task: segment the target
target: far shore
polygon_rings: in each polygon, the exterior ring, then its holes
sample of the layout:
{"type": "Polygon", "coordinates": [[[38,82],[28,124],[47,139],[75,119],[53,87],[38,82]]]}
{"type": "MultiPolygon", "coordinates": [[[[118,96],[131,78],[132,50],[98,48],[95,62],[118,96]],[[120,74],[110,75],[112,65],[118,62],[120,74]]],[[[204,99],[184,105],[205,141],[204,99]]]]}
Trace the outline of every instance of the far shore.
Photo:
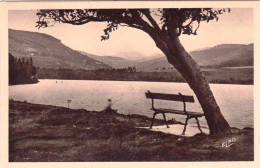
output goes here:
{"type": "MultiPolygon", "coordinates": [[[[50,161],[54,162],[103,161],[254,161],[254,130],[249,128],[241,129],[233,129],[232,133],[223,137],[216,137],[204,134],[197,134],[191,137],[184,137],[180,135],[167,134],[160,132],[156,132],[141,128],[150,126],[151,119],[147,117],[139,115],[126,115],[120,114],[113,110],[95,111],[89,111],[85,109],[72,109],[48,105],[35,104],[9,100],[9,162],[45,162],[50,161]],[[232,144],[226,145],[232,141],[232,144]]],[[[163,120],[156,120],[154,125],[163,125],[163,120]]],[[[167,121],[171,124],[177,124],[177,122],[171,121],[167,121]]]]}
{"type": "MultiPolygon", "coordinates": [[[[56,79],[52,78],[54,79],[48,79],[42,78],[38,80],[65,80],[63,81],[70,80],[74,80],[91,81],[114,81],[131,82],[157,82],[174,83],[187,83],[183,81],[158,81],[148,80],[150,81],[144,80],[116,80],[104,79],[100,80],[90,79],[56,79]]],[[[245,82],[244,83],[242,82],[233,83],[229,82],[224,82],[218,81],[220,82],[209,82],[209,84],[223,84],[240,85],[254,85],[254,83],[248,82],[249,83],[245,82]]],[[[29,83],[32,84],[36,84],[40,82],[40,81],[36,83],[29,83]]],[[[25,85],[23,84],[16,84],[19,85],[25,85]]],[[[12,86],[11,84],[10,86],[12,86]]]]}
{"type": "MultiPolygon", "coordinates": [[[[105,80],[112,81],[134,81],[157,82],[176,82],[185,83],[184,78],[180,75],[178,71],[154,71],[149,72],[141,71],[128,71],[120,69],[104,70],[85,70],[81,69],[77,70],[69,69],[44,69],[38,68],[37,74],[38,78],[43,79],[59,79],[66,80],[64,79],[71,80],[100,80],[107,81],[105,80]]],[[[201,70],[209,82],[213,84],[233,84],[254,85],[253,68],[248,68],[236,69],[233,68],[229,69],[207,69],[201,70]]]]}

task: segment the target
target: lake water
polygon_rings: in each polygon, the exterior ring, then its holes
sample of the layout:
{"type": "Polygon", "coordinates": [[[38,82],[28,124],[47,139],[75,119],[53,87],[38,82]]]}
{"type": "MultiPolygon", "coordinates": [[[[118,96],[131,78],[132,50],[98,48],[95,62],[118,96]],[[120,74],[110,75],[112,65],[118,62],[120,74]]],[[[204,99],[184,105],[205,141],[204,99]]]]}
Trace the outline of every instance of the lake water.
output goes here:
{"type": "MultiPolygon", "coordinates": [[[[71,100],[70,107],[76,109],[83,108],[83,109],[99,111],[105,109],[108,103],[108,99],[112,99],[112,107],[122,114],[138,114],[152,117],[151,104],[151,100],[145,98],[145,93],[148,89],[152,92],[169,93],[177,94],[179,92],[185,95],[195,95],[186,83],[149,82],[109,81],[68,80],[40,80],[40,82],[36,84],[21,85],[9,86],[9,97],[14,100],[25,101],[32,103],[44,104],[68,107],[67,100],[71,100]]],[[[254,112],[253,87],[252,85],[242,85],[220,84],[211,84],[210,86],[221,109],[222,113],[231,126],[240,128],[249,127],[253,127],[254,112]]],[[[156,107],[177,108],[182,108],[184,104],[176,102],[161,101],[159,100],[156,105],[156,107]]],[[[198,111],[202,111],[202,110],[196,98],[195,103],[187,103],[187,110],[198,111]]],[[[184,122],[184,118],[178,115],[167,114],[167,119],[175,118],[184,122]]],[[[204,117],[199,120],[203,126],[207,127],[207,125],[204,117]]],[[[195,125],[193,119],[188,122],[195,125]]]]}

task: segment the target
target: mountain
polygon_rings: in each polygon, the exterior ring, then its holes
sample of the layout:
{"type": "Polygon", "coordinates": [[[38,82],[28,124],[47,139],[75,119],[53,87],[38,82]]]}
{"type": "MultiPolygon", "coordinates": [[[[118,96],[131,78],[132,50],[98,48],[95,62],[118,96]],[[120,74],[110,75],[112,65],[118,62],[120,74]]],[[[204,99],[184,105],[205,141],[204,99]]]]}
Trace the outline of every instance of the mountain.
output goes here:
{"type": "Polygon", "coordinates": [[[54,69],[60,68],[77,69],[86,69],[91,70],[103,68],[110,68],[109,66],[103,63],[88,57],[82,54],[81,53],[70,48],[61,43],[61,41],[49,35],[40,33],[24,31],[16,30],[9,29],[9,53],[16,57],[23,57],[27,58],[32,57],[35,67],[55,68],[54,69]]]}
{"type": "MultiPolygon", "coordinates": [[[[222,44],[217,46],[191,52],[190,54],[198,64],[202,67],[220,68],[225,67],[234,67],[249,66],[253,66],[254,54],[253,44],[244,45],[242,44],[222,44]]],[[[135,65],[138,71],[159,71],[163,69],[168,70],[172,70],[172,65],[168,63],[166,57],[162,55],[158,55],[157,58],[146,61],[144,61],[135,65]]]]}
{"type": "Polygon", "coordinates": [[[203,50],[195,51],[190,53],[190,54],[200,66],[215,67],[232,67],[249,66],[253,66],[254,53],[254,49],[253,44],[243,45],[245,44],[222,44],[217,46],[203,50]]]}
{"type": "Polygon", "coordinates": [[[168,62],[166,57],[164,56],[165,57],[161,57],[146,61],[138,63],[137,65],[136,63],[136,69],[139,71],[160,71],[165,68],[165,70],[170,70],[168,69],[172,70],[173,66],[168,62]]]}
{"type": "Polygon", "coordinates": [[[111,56],[100,56],[92,54],[87,53],[82,51],[80,51],[82,54],[87,56],[93,59],[98,61],[103,62],[103,63],[108,65],[115,69],[128,67],[132,67],[138,62],[129,60],[119,57],[111,56]]]}
{"type": "MultiPolygon", "coordinates": [[[[214,47],[210,47],[194,51],[190,53],[190,54],[199,65],[203,68],[213,68],[234,67],[249,66],[253,66],[253,61],[254,57],[253,50],[253,44],[243,45],[245,44],[222,44],[214,47]]],[[[168,63],[167,59],[164,55],[160,54],[149,56],[144,56],[139,53],[138,59],[129,60],[121,57],[126,57],[123,55],[119,57],[105,56],[99,56],[82,52],[85,55],[96,60],[104,63],[114,68],[120,68],[131,67],[135,66],[138,71],[171,71],[174,69],[172,65],[168,63]]],[[[130,53],[126,54],[126,55],[130,57],[130,53]]],[[[131,52],[133,53],[138,54],[138,52],[131,52]]],[[[125,53],[120,53],[123,54],[125,53]]]]}
{"type": "MultiPolygon", "coordinates": [[[[134,67],[136,66],[141,67],[149,66],[147,65],[145,65],[146,60],[148,63],[150,60],[158,59],[156,58],[161,58],[164,56],[159,54],[153,55],[148,57],[143,55],[139,55],[137,60],[137,56],[136,59],[132,58],[131,60],[123,58],[118,56],[102,56],[91,54],[86,52],[80,51],[80,53],[103,63],[108,65],[113,68],[117,69],[121,68],[134,67]],[[145,63],[142,65],[143,61],[145,63]]],[[[153,66],[154,67],[156,67],[156,62],[154,63],[151,61],[150,65],[151,64],[155,64],[153,66]]],[[[167,62],[163,63],[166,64],[167,64],[167,62]]],[[[139,52],[135,52],[133,53],[137,53],[139,52]]],[[[123,54],[123,53],[124,52],[120,53],[123,54]]],[[[142,67],[141,69],[143,69],[142,67]]]]}
{"type": "Polygon", "coordinates": [[[138,52],[134,51],[129,51],[131,52],[120,52],[115,56],[120,57],[128,60],[140,62],[140,60],[145,59],[143,58],[147,58],[148,57],[138,52]]]}
{"type": "Polygon", "coordinates": [[[135,59],[136,62],[142,62],[151,60],[163,57],[165,56],[161,54],[154,54],[154,55],[143,57],[138,58],[140,59],[135,59]]]}

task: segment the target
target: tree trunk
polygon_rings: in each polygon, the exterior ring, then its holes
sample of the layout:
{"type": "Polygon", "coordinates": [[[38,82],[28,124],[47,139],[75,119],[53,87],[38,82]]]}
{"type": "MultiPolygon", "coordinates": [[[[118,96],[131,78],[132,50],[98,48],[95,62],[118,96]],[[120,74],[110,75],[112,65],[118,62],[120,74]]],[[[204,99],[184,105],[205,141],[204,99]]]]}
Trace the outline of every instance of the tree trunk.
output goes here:
{"type": "Polygon", "coordinates": [[[221,113],[220,109],[215,99],[211,90],[208,82],[202,73],[200,68],[198,65],[186,51],[180,42],[178,37],[165,41],[166,38],[162,39],[161,37],[159,44],[157,41],[157,47],[161,49],[164,53],[169,61],[182,75],[191,88],[194,92],[204,112],[206,120],[209,126],[210,134],[217,134],[219,135],[231,132],[230,131],[230,126],[221,113]]]}

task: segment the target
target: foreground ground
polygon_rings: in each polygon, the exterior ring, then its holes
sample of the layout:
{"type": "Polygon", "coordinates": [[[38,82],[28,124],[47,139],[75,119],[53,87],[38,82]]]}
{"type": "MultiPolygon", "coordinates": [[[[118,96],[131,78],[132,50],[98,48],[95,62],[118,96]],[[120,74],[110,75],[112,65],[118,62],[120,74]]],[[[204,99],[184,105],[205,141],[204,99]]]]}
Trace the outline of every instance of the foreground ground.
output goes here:
{"type": "MultiPolygon", "coordinates": [[[[10,101],[9,108],[10,108],[9,115],[9,161],[27,162],[42,161],[216,161],[239,160],[254,160],[254,151],[253,130],[248,128],[241,130],[234,129],[232,134],[224,137],[213,137],[203,134],[198,134],[192,137],[184,137],[152,131],[138,127],[149,126],[151,119],[146,117],[135,115],[124,115],[113,112],[91,112],[83,109],[75,110],[61,107],[33,104],[22,102],[10,101]]],[[[155,125],[160,125],[163,121],[157,120],[155,125]]]]}

